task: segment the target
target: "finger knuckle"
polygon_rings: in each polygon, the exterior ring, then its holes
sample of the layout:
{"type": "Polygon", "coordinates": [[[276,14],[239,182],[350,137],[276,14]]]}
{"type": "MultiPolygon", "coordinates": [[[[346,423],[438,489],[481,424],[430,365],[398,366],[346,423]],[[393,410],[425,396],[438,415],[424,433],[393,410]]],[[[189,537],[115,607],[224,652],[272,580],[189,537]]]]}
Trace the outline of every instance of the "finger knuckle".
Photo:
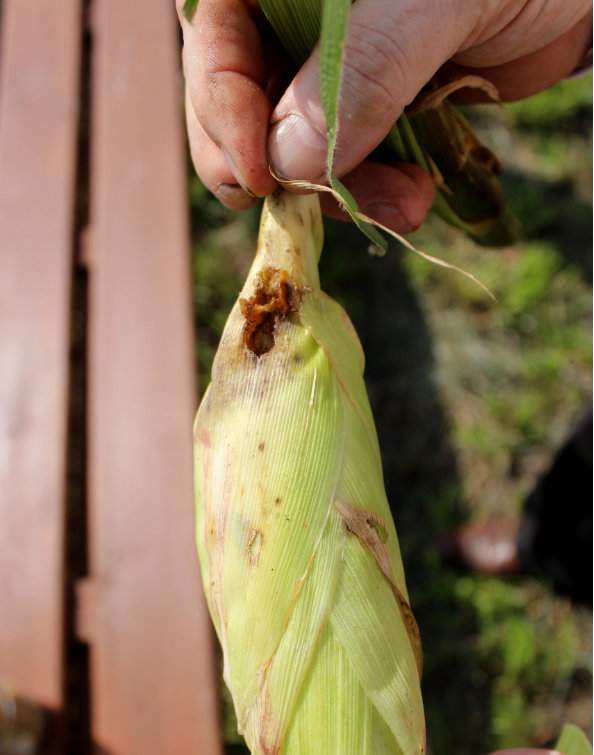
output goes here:
{"type": "Polygon", "coordinates": [[[364,103],[369,118],[390,117],[399,111],[403,105],[401,93],[407,76],[408,63],[396,40],[389,33],[370,27],[359,21],[352,25],[350,37],[345,47],[343,91],[347,100],[364,103]]]}

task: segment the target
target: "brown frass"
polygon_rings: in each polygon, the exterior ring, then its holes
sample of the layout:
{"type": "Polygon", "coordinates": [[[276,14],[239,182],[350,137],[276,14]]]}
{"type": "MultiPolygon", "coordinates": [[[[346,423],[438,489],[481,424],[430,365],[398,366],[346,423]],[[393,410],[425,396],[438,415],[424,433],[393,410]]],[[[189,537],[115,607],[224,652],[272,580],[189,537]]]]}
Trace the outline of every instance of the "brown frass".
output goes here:
{"type": "Polygon", "coordinates": [[[290,280],[288,271],[266,266],[260,273],[258,277],[254,294],[248,299],[239,299],[240,310],[245,320],[243,332],[243,342],[247,349],[259,357],[271,350],[274,345],[275,339],[274,335],[277,323],[287,318],[298,309],[301,293],[290,280]]]}

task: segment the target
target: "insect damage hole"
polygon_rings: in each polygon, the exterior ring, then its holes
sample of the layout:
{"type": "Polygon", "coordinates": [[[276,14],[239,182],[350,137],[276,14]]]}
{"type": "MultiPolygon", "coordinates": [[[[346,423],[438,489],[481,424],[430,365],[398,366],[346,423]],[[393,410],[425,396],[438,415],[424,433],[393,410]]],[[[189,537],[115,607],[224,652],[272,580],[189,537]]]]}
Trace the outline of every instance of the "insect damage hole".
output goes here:
{"type": "Polygon", "coordinates": [[[243,342],[247,349],[258,356],[265,354],[273,348],[275,341],[275,331],[278,323],[284,320],[297,311],[301,296],[300,290],[291,282],[287,271],[270,267],[266,267],[259,273],[254,294],[248,299],[239,299],[240,310],[245,320],[243,332],[243,342]]]}

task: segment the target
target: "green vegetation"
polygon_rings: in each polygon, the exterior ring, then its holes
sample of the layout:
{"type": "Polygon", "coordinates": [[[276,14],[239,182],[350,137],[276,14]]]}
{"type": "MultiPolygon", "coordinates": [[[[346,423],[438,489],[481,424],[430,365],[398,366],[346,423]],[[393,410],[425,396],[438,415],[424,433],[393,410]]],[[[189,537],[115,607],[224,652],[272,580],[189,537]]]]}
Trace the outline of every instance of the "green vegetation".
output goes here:
{"type": "MultiPolygon", "coordinates": [[[[523,223],[525,241],[503,250],[481,248],[435,218],[413,237],[417,246],[475,273],[498,296],[495,304],[466,278],[423,262],[394,243],[384,258],[370,257],[360,233],[347,225],[328,221],[321,273],[324,288],[347,307],[360,335],[367,355],[367,382],[378,425],[388,491],[400,536],[413,606],[422,630],[425,653],[424,689],[431,749],[435,754],[475,755],[512,744],[554,744],[565,721],[572,720],[591,735],[591,613],[552,593],[547,585],[532,578],[487,579],[454,571],[441,562],[436,545],[443,534],[469,519],[516,512],[591,399],[591,125],[591,76],[566,82],[530,100],[503,108],[479,108],[473,117],[482,137],[504,160],[504,183],[511,207],[523,223]]],[[[220,332],[254,253],[259,208],[240,215],[226,211],[192,177],[191,206],[194,235],[194,296],[197,316],[200,383],[205,388],[220,332]]],[[[225,726],[231,743],[235,726],[225,726]]],[[[228,751],[243,752],[239,744],[228,751]]]]}
{"type": "Polygon", "coordinates": [[[582,731],[573,724],[566,724],[557,743],[554,747],[565,755],[592,755],[592,746],[582,731]]]}

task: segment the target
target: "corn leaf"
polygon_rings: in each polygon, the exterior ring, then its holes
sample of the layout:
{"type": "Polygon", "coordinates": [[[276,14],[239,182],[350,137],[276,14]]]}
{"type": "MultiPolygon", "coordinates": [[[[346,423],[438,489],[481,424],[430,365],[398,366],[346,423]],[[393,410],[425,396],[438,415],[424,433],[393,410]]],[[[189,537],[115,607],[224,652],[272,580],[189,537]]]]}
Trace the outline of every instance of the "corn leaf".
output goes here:
{"type": "Polygon", "coordinates": [[[573,724],[566,724],[563,729],[560,737],[555,747],[562,755],[592,755],[592,747],[582,730],[573,724]]]}
{"type": "Polygon", "coordinates": [[[330,186],[341,198],[341,204],[358,228],[369,238],[373,245],[385,251],[387,247],[387,241],[373,226],[357,217],[358,207],[355,198],[334,174],[333,169],[339,125],[339,106],[344,54],[348,20],[352,0],[324,0],[323,5],[320,45],[320,93],[326,121],[328,143],[327,150],[327,175],[330,186]]]}
{"type": "Polygon", "coordinates": [[[185,18],[189,20],[192,20],[198,5],[199,0],[185,0],[184,4],[182,8],[182,13],[185,18]]]}
{"type": "Polygon", "coordinates": [[[297,65],[302,65],[305,61],[318,41],[320,33],[322,0],[300,0],[296,3],[292,0],[260,0],[260,7],[275,31],[285,49],[297,65]]]}

